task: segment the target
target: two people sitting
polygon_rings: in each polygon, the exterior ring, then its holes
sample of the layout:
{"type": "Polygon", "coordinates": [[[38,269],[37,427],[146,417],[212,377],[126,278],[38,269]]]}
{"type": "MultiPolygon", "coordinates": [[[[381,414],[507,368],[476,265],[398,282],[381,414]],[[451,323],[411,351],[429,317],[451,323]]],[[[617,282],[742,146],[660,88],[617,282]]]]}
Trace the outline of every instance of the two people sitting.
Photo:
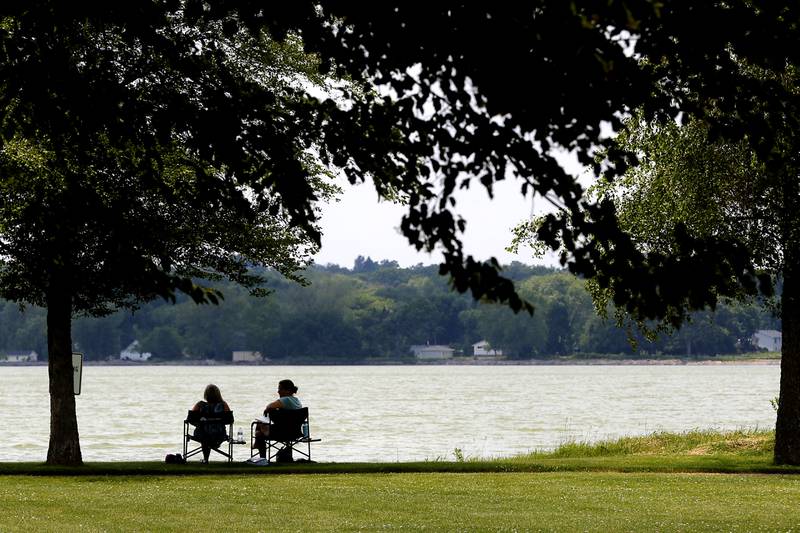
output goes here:
{"type": "MultiPolygon", "coordinates": [[[[224,423],[214,423],[196,427],[194,431],[194,438],[200,442],[203,455],[203,462],[207,463],[212,448],[217,448],[228,438],[224,423]]],[[[215,416],[231,410],[227,403],[223,399],[219,388],[213,384],[209,384],[204,391],[204,401],[199,401],[193,406],[192,411],[199,411],[202,416],[215,416]]],[[[263,415],[268,416],[270,412],[282,409],[301,409],[302,405],[299,399],[295,395],[298,389],[290,379],[280,380],[278,387],[278,399],[266,405],[263,415]]],[[[266,458],[266,442],[269,435],[269,425],[265,423],[260,423],[256,425],[254,447],[258,450],[261,458],[266,458]]],[[[290,447],[288,453],[292,453],[290,447]]]]}

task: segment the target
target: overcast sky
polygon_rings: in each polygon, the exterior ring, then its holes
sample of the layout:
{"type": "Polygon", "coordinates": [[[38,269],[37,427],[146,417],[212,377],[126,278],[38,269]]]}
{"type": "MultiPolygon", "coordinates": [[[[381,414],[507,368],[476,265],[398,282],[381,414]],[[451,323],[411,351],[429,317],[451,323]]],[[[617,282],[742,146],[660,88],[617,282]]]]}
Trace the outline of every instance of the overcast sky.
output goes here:
{"type": "MultiPolygon", "coordinates": [[[[322,218],[322,249],[315,259],[318,264],[335,264],[351,268],[357,255],[369,256],[374,260],[395,260],[402,266],[439,263],[441,255],[437,252],[433,254],[416,251],[401,234],[399,228],[405,207],[385,202],[380,202],[371,184],[366,183],[358,186],[345,185],[345,190],[338,201],[324,207],[322,218]]],[[[534,259],[527,248],[517,255],[504,251],[511,241],[513,227],[531,215],[532,208],[539,214],[550,206],[540,197],[533,202],[530,197],[523,197],[520,190],[521,180],[507,179],[495,184],[495,198],[490,200],[484,188],[475,180],[468,191],[459,191],[456,210],[468,221],[463,241],[466,253],[482,260],[495,257],[503,264],[518,261],[529,264],[544,264],[555,266],[558,261],[552,256],[541,259],[534,259]]],[[[572,174],[583,176],[582,183],[589,177],[573,157],[561,156],[558,161],[572,174]]]]}

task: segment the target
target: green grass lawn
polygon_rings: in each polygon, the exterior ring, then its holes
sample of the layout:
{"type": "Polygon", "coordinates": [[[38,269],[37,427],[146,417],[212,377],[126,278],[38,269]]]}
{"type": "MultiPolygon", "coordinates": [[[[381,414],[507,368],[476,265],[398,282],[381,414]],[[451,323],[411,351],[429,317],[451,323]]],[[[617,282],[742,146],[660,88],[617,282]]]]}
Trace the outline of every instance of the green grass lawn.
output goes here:
{"type": "Polygon", "coordinates": [[[547,473],[446,473],[296,475],[288,476],[227,476],[7,477],[0,478],[0,530],[5,531],[101,531],[109,530],[186,531],[234,530],[244,531],[447,530],[590,530],[594,531],[743,530],[789,530],[800,526],[800,478],[784,475],[747,475],[553,472],[547,473]]]}
{"type": "Polygon", "coordinates": [[[277,467],[247,467],[223,464],[180,466],[139,463],[90,464],[75,470],[9,463],[0,465],[0,531],[153,531],[170,530],[193,531],[230,530],[244,531],[463,530],[713,531],[793,530],[800,526],[800,469],[771,465],[772,433],[766,432],[693,432],[682,435],[660,434],[593,445],[569,444],[552,453],[498,460],[410,463],[318,464],[277,467]]]}

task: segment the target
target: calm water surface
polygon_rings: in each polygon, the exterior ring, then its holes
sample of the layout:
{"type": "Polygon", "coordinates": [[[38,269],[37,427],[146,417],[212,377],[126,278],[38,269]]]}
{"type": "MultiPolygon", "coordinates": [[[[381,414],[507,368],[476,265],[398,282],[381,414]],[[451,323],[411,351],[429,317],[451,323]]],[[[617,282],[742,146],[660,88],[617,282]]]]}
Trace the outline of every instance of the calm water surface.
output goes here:
{"type": "MultiPolygon", "coordinates": [[[[456,447],[467,457],[509,456],[553,447],[572,439],[592,441],[664,430],[774,428],[775,416],[769,402],[778,392],[779,365],[693,365],[675,366],[214,366],[84,366],[82,394],[75,399],[84,461],[162,460],[165,454],[181,451],[183,422],[187,409],[200,399],[206,383],[215,382],[234,411],[238,426],[248,433],[249,423],[276,394],[278,379],[292,378],[300,389],[298,396],[310,410],[312,434],[324,440],[313,447],[313,459],[326,462],[370,461],[453,460],[456,447]]],[[[0,403],[5,409],[3,427],[4,441],[0,461],[44,461],[49,433],[49,399],[46,367],[0,367],[0,403]]],[[[235,447],[236,460],[250,457],[244,446],[235,447]]]]}

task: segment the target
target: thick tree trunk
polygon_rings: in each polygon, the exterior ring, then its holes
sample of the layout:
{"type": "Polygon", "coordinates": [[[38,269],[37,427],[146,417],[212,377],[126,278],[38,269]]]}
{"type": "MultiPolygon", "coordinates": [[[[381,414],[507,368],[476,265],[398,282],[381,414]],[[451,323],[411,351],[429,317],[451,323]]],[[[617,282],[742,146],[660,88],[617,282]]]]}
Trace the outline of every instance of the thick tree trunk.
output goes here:
{"type": "Polygon", "coordinates": [[[72,465],[81,465],[82,461],[79,439],[73,383],[71,326],[72,307],[70,294],[63,290],[63,286],[53,288],[49,291],[47,305],[47,320],[49,383],[51,420],[50,421],[50,438],[47,459],[47,464],[72,465]]]}
{"type": "Polygon", "coordinates": [[[797,263],[800,258],[794,238],[788,238],[785,250],[785,260],[781,311],[782,323],[782,340],[780,394],[776,425],[774,461],[778,464],[800,465],[800,267],[797,263]]]}
{"type": "Polygon", "coordinates": [[[782,338],[780,392],[776,425],[774,459],[776,464],[800,465],[800,232],[798,212],[798,184],[795,176],[790,173],[781,176],[782,189],[781,236],[783,247],[783,291],[781,299],[782,338]]]}

